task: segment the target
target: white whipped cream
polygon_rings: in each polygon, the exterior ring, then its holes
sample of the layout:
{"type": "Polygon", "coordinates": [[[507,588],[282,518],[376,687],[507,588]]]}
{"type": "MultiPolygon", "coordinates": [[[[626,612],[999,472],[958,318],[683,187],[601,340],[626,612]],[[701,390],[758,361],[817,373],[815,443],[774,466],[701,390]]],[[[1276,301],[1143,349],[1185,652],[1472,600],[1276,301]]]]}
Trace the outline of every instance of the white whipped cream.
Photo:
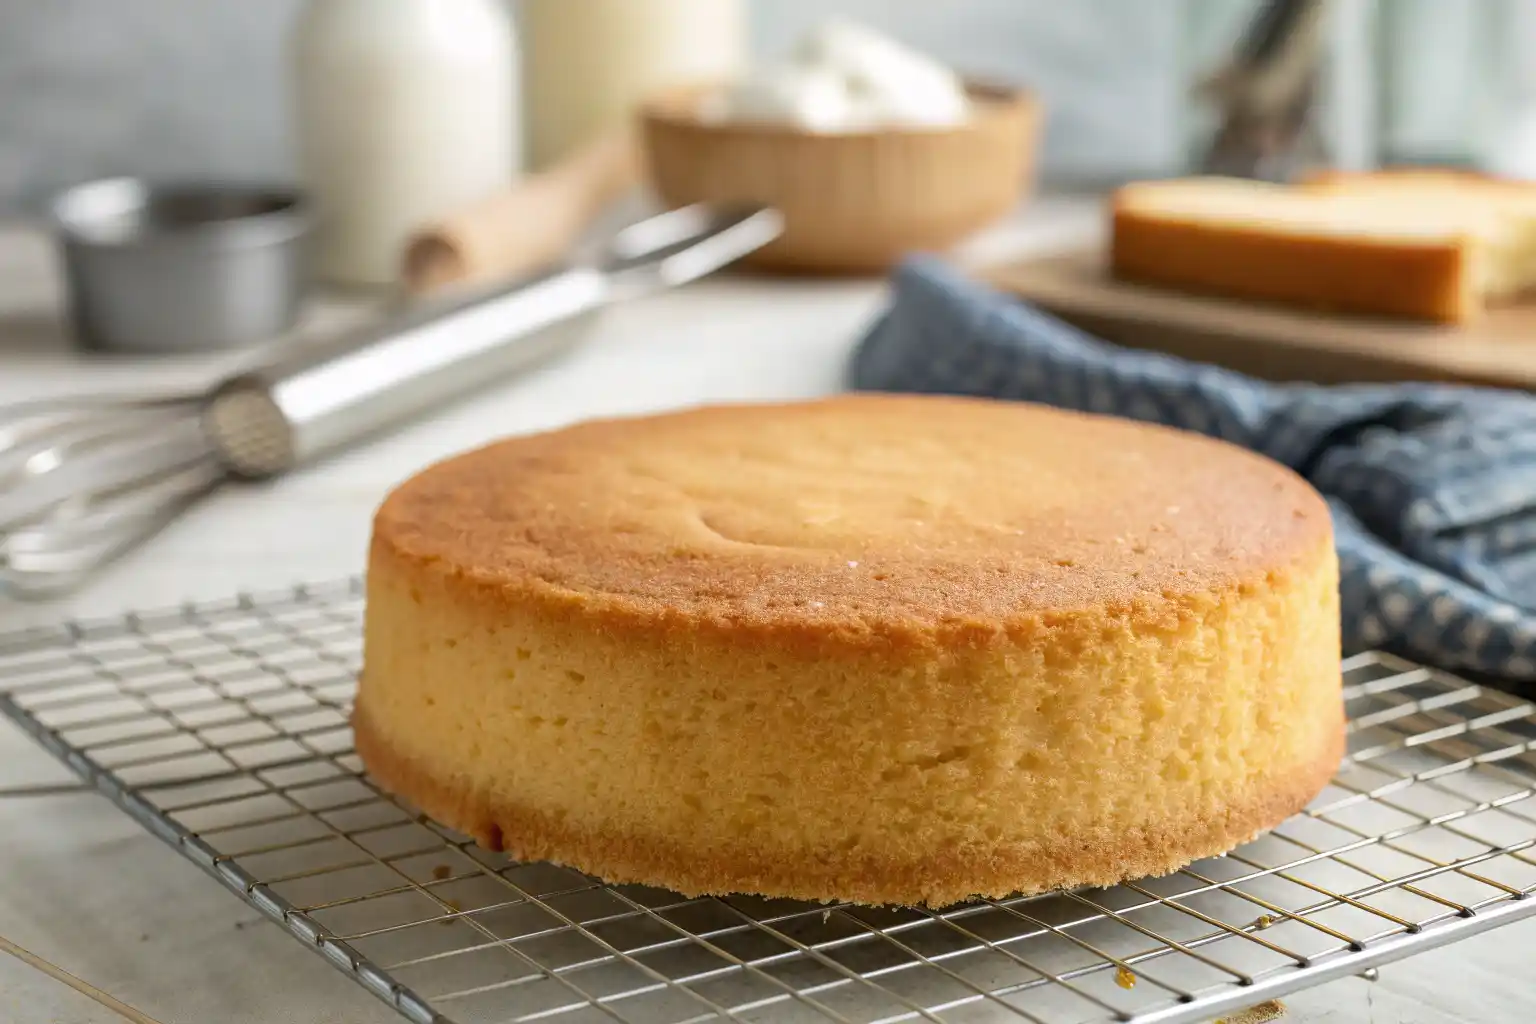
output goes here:
{"type": "Polygon", "coordinates": [[[734,85],[726,95],[718,116],[730,120],[786,123],[812,131],[837,132],[862,121],[866,115],[858,108],[843,76],[828,68],[785,66],[768,68],[734,85]]]}
{"type": "Polygon", "coordinates": [[[961,123],[969,116],[969,104],[962,80],[948,68],[892,39],[863,26],[841,19],[824,23],[800,42],[787,63],[763,68],[729,87],[707,112],[718,119],[782,123],[812,131],[835,132],[884,127],[940,127],[961,123]]]}

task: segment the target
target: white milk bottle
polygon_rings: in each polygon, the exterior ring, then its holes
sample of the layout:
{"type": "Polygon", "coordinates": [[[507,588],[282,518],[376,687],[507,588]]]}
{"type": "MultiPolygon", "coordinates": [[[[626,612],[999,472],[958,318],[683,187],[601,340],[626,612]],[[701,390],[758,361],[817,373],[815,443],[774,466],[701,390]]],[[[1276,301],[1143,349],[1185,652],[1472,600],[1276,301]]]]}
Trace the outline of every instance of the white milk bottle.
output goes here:
{"type": "Polygon", "coordinates": [[[334,283],[385,285],[398,279],[404,244],[411,233],[428,222],[507,186],[516,178],[520,165],[519,82],[517,49],[511,17],[499,0],[311,0],[298,21],[292,40],[296,132],[302,176],[318,216],[315,258],[318,275],[334,283]]]}

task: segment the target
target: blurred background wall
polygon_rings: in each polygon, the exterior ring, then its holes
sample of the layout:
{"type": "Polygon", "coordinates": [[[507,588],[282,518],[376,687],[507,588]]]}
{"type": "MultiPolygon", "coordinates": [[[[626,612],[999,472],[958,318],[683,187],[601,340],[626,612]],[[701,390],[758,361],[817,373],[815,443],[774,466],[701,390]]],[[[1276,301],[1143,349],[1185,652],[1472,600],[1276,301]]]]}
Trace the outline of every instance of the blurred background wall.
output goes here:
{"type": "MultiPolygon", "coordinates": [[[[104,173],[207,173],[254,177],[285,176],[291,167],[285,112],[283,40],[301,0],[0,0],[0,211],[24,211],[57,186],[104,173]]],[[[1253,0],[756,0],[756,45],[775,54],[831,10],[880,26],[968,71],[1031,83],[1046,95],[1052,112],[1044,166],[1049,178],[1088,184],[1177,171],[1184,157],[1191,123],[1184,88],[1197,66],[1222,50],[1257,5],[1253,0]]],[[[1340,0],[1332,128],[1345,163],[1368,161],[1377,117],[1369,11],[1388,4],[1411,14],[1396,31],[1406,48],[1397,63],[1416,72],[1396,85],[1386,121],[1421,149],[1447,145],[1479,115],[1465,100],[1468,74],[1492,74],[1509,62],[1476,59],[1477,48],[1500,45],[1486,37],[1489,10],[1503,10],[1502,35],[1517,54],[1536,53],[1535,0],[1340,0]],[[1523,35],[1510,40],[1509,9],[1525,8],[1523,35]]],[[[1501,81],[1498,88],[1530,90],[1524,81],[1501,81]]],[[[1503,78],[1536,64],[1520,58],[1503,78]]]]}

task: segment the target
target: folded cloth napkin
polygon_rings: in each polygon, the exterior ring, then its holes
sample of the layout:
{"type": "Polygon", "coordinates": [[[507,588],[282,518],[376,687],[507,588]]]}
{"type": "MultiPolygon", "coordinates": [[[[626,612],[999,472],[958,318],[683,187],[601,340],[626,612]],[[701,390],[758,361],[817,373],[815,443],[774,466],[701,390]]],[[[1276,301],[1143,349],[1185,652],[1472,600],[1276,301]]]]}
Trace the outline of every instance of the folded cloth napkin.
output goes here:
{"type": "Polygon", "coordinates": [[[1207,365],[1109,345],[1012,298],[994,292],[941,263],[924,257],[897,270],[891,305],[858,347],[851,366],[851,383],[856,389],[960,394],[1032,401],[1171,425],[1224,439],[1283,462],[1310,480],[1330,501],[1340,558],[1343,627],[1346,650],[1384,649],[1422,662],[1511,682],[1536,682],[1536,398],[1521,393],[1439,385],[1276,385],[1207,365]]]}

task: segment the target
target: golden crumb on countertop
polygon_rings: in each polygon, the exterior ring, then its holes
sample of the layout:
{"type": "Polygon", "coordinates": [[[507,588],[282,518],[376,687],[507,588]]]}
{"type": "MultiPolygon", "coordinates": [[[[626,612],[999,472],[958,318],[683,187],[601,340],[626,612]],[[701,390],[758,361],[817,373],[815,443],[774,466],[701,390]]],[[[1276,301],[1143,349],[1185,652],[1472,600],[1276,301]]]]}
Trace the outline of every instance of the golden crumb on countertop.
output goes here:
{"type": "Polygon", "coordinates": [[[1212,1024],[1267,1024],[1286,1016],[1287,1010],[1281,1001],[1277,999],[1267,1001],[1242,1011],[1235,1015],[1213,1021],[1212,1024]]]}

